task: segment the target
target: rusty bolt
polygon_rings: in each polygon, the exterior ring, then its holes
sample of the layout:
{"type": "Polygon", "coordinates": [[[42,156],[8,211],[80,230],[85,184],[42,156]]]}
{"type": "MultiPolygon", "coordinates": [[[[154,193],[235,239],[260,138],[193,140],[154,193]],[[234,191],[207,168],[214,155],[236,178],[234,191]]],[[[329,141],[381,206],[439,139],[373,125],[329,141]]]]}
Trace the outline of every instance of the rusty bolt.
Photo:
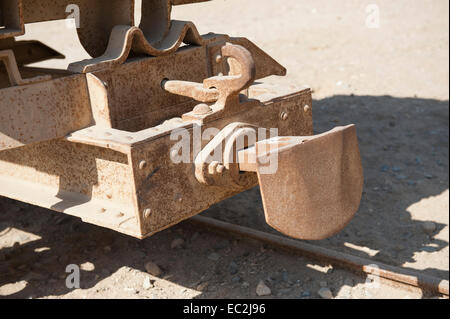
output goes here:
{"type": "Polygon", "coordinates": [[[217,172],[217,168],[220,163],[217,161],[213,161],[209,164],[208,169],[209,174],[213,175],[217,172]]]}
{"type": "Polygon", "coordinates": [[[145,160],[141,160],[143,161],[140,161],[139,165],[139,169],[141,169],[141,170],[145,168],[147,164],[145,160]]]}
{"type": "Polygon", "coordinates": [[[105,208],[101,208],[97,211],[100,213],[105,213],[106,211],[106,209],[105,208]]]}
{"type": "Polygon", "coordinates": [[[224,170],[225,170],[225,166],[221,164],[219,164],[218,166],[217,164],[216,171],[218,174],[223,174],[224,170]]]}
{"type": "Polygon", "coordinates": [[[205,104],[206,103],[202,103],[197,105],[194,107],[193,113],[197,115],[203,115],[208,113],[212,111],[212,110],[209,105],[205,104]]]}
{"type": "Polygon", "coordinates": [[[288,118],[288,114],[287,112],[283,112],[280,114],[280,118],[284,121],[286,121],[288,118]]]}
{"type": "Polygon", "coordinates": [[[161,84],[160,85],[163,90],[165,90],[165,85],[168,80],[169,82],[169,79],[168,78],[164,78],[161,82],[161,84]]]}
{"type": "Polygon", "coordinates": [[[108,191],[106,194],[107,198],[110,199],[111,199],[113,195],[111,191],[108,191]]]}
{"type": "Polygon", "coordinates": [[[209,164],[208,169],[209,174],[213,175],[218,174],[223,174],[224,170],[225,170],[225,166],[217,161],[214,161],[209,164]]]}
{"type": "Polygon", "coordinates": [[[310,110],[310,106],[309,105],[305,105],[304,108],[304,112],[308,112],[310,110]]]}
{"type": "Polygon", "coordinates": [[[146,219],[150,217],[151,213],[152,212],[150,208],[146,208],[145,210],[144,208],[143,215],[145,219],[146,217],[146,219]]]}

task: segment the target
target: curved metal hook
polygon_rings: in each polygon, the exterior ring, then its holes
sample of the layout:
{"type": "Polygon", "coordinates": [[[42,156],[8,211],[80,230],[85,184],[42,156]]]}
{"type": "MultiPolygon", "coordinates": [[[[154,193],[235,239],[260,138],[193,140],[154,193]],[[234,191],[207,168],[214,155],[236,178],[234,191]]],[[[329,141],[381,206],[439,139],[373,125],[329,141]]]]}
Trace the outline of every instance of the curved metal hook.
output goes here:
{"type": "Polygon", "coordinates": [[[256,76],[256,69],[255,62],[250,52],[245,48],[239,45],[235,45],[230,43],[225,43],[227,44],[221,48],[222,56],[228,58],[228,62],[230,67],[230,75],[226,76],[217,76],[206,79],[203,82],[204,88],[210,89],[215,87],[219,92],[219,98],[217,103],[224,106],[229,101],[230,97],[238,98],[239,93],[243,90],[248,88],[255,80],[256,76]]]}

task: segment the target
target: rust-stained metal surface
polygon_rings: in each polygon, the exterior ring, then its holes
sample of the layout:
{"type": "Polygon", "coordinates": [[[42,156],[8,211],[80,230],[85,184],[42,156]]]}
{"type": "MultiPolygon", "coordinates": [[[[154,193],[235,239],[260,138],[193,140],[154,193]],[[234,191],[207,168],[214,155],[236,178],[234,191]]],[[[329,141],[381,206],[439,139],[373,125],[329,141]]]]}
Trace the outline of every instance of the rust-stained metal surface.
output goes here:
{"type": "Polygon", "coordinates": [[[5,196],[76,216],[86,221],[140,238],[144,238],[201,212],[217,202],[260,184],[269,224],[289,235],[300,238],[317,239],[333,234],[351,218],[360,199],[362,176],[356,139],[350,128],[319,137],[311,137],[306,144],[297,143],[299,138],[313,135],[311,91],[264,85],[253,81],[272,75],[286,75],[286,69],[246,38],[236,38],[221,34],[200,35],[192,22],[171,20],[171,6],[200,2],[206,0],[143,0],[140,26],[134,24],[134,0],[42,0],[0,0],[0,158],[0,195],[5,196]],[[52,70],[26,67],[30,63],[63,56],[59,53],[35,41],[15,41],[14,37],[24,33],[24,24],[66,18],[73,4],[80,10],[80,26],[77,30],[80,42],[92,58],[71,63],[67,70],[52,70]],[[251,138],[263,129],[277,129],[277,136],[294,136],[290,150],[279,149],[279,170],[271,175],[261,175],[257,160],[254,165],[238,156],[243,152],[250,155],[255,146],[267,143],[266,136],[251,138]],[[187,139],[187,160],[175,161],[180,154],[178,147],[184,135],[187,139]],[[288,179],[290,197],[285,199],[286,189],[273,190],[274,185],[286,184],[288,179]],[[320,189],[325,183],[334,197],[320,189]],[[320,159],[337,159],[328,163],[320,159]],[[215,150],[220,150],[220,157],[215,156],[215,150]],[[310,191],[317,197],[308,198],[310,191]]]}
{"type": "Polygon", "coordinates": [[[21,80],[17,68],[11,77],[14,86],[1,89],[0,110],[0,150],[17,147],[32,143],[49,140],[64,136],[72,131],[88,126],[92,123],[90,106],[88,99],[88,92],[85,79],[76,75],[57,79],[49,81],[49,75],[42,76],[26,81],[21,80]]]}
{"type": "Polygon", "coordinates": [[[292,237],[308,240],[319,240],[327,238],[342,230],[353,217],[359,207],[363,186],[363,174],[355,126],[351,125],[344,127],[338,127],[328,132],[314,136],[300,137],[290,137],[284,136],[258,142],[255,146],[239,152],[240,170],[245,171],[257,171],[262,196],[266,220],[269,225],[283,233],[292,237]],[[258,159],[266,157],[268,153],[276,153],[278,161],[277,171],[268,175],[263,172],[267,165],[258,159]]]}

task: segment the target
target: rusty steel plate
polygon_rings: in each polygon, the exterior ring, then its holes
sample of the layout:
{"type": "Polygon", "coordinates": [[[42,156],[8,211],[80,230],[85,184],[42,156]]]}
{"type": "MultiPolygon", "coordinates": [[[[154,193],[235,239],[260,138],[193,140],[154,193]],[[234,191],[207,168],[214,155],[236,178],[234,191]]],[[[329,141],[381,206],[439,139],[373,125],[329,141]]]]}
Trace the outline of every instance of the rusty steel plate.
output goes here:
{"type": "MultiPolygon", "coordinates": [[[[287,235],[295,238],[309,240],[321,240],[334,235],[346,226],[358,210],[362,194],[363,184],[363,171],[361,163],[355,125],[350,125],[345,127],[338,127],[329,132],[320,135],[309,137],[285,137],[279,138],[279,147],[274,151],[278,153],[278,168],[274,174],[262,174],[266,164],[260,164],[260,160],[256,161],[257,171],[267,224],[287,235]]],[[[261,154],[258,150],[263,144],[256,143],[257,154],[261,154]]]]}

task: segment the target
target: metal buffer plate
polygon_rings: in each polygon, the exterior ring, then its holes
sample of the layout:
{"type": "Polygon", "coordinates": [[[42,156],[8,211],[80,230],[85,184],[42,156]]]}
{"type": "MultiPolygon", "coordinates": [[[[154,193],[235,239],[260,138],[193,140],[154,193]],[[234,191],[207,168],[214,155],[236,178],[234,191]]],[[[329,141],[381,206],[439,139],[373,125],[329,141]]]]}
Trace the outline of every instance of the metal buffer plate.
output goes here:
{"type": "Polygon", "coordinates": [[[344,127],[338,127],[326,133],[314,136],[304,137],[279,137],[274,139],[258,142],[255,146],[239,152],[240,170],[245,171],[257,171],[267,224],[287,235],[295,238],[309,240],[320,240],[332,236],[344,228],[352,218],[358,209],[362,195],[363,183],[363,171],[361,163],[355,126],[351,125],[344,127]],[[278,167],[273,171],[267,172],[267,164],[262,160],[270,154],[277,159],[278,167]]]}

